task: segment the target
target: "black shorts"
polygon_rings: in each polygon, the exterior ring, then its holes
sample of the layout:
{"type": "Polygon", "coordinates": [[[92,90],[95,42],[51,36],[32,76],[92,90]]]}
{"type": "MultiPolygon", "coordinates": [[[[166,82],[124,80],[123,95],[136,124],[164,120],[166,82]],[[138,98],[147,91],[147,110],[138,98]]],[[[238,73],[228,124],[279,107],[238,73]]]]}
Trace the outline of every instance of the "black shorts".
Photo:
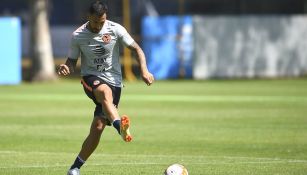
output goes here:
{"type": "Polygon", "coordinates": [[[121,93],[121,87],[116,87],[109,84],[105,82],[105,81],[98,77],[93,75],[89,75],[87,76],[83,76],[81,80],[81,83],[83,86],[84,91],[89,98],[93,100],[93,101],[96,105],[94,113],[94,117],[101,117],[105,119],[107,123],[107,125],[111,125],[111,123],[107,117],[104,111],[103,112],[102,104],[97,101],[94,95],[93,89],[94,91],[99,85],[104,84],[108,85],[111,89],[112,90],[113,102],[114,106],[117,108],[119,104],[121,93]]]}

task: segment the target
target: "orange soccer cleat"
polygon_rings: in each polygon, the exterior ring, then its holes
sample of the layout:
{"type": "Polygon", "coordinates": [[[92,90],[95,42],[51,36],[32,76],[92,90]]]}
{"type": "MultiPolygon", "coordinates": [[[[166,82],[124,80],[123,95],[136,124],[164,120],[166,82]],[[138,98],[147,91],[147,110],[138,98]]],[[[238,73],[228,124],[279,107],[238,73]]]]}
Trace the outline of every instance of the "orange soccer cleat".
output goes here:
{"type": "Polygon", "coordinates": [[[127,115],[123,115],[121,118],[120,124],[121,122],[120,129],[120,133],[122,137],[125,142],[130,142],[132,139],[132,137],[129,130],[130,124],[130,120],[128,116],[127,115]]]}

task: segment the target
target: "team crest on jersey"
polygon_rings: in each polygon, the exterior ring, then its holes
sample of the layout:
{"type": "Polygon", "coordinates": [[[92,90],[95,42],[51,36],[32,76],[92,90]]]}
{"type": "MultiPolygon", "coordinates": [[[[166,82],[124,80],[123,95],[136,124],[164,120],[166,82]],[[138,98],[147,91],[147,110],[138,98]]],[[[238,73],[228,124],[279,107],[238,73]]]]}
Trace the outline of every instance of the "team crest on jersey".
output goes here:
{"type": "Polygon", "coordinates": [[[111,39],[111,35],[109,34],[103,34],[102,39],[103,42],[106,43],[110,43],[111,39]]]}
{"type": "Polygon", "coordinates": [[[100,82],[99,80],[95,80],[93,83],[94,86],[98,85],[100,82]]]}

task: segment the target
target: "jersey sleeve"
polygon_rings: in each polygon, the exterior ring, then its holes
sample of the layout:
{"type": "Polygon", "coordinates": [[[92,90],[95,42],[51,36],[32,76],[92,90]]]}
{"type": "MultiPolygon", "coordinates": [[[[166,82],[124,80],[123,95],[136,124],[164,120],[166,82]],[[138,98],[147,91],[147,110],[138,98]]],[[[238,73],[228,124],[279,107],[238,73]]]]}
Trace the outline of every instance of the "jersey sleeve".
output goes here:
{"type": "Polygon", "coordinates": [[[118,30],[117,30],[119,38],[121,39],[122,44],[126,46],[130,46],[134,41],[134,40],[123,26],[119,25],[118,26],[118,30]]]}
{"type": "Polygon", "coordinates": [[[70,46],[68,52],[68,58],[73,59],[78,59],[78,58],[80,54],[80,49],[78,44],[74,36],[75,35],[72,35],[70,43],[70,46]]]}

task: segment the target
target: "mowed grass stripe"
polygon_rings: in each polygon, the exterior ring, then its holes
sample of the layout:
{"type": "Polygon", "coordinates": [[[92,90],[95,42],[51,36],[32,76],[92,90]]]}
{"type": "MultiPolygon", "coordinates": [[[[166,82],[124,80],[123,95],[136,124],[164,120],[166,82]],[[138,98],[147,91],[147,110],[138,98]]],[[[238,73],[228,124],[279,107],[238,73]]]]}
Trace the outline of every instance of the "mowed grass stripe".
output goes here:
{"type": "MultiPolygon", "coordinates": [[[[293,96],[243,96],[245,95],[239,96],[229,95],[225,96],[211,95],[153,95],[143,94],[133,95],[129,94],[127,95],[123,94],[121,100],[124,101],[137,101],[162,102],[160,101],[167,102],[176,102],[180,101],[185,102],[287,102],[307,102],[307,97],[293,96]]],[[[28,101],[39,101],[43,100],[50,101],[74,101],[78,100],[83,101],[88,101],[87,97],[83,94],[1,94],[0,100],[28,101]]]]}
{"type": "MultiPolygon", "coordinates": [[[[246,157],[224,156],[201,156],[203,155],[195,156],[197,155],[191,156],[185,155],[181,156],[175,155],[150,155],[134,154],[136,155],[128,154],[123,155],[109,154],[98,154],[93,155],[93,160],[88,161],[87,166],[107,166],[105,165],[113,166],[126,165],[124,166],[155,165],[167,165],[169,160],[179,160],[183,161],[187,164],[192,165],[227,165],[250,164],[303,164],[307,163],[307,160],[293,160],[289,159],[269,158],[246,157]]],[[[0,169],[26,169],[66,167],[70,166],[65,163],[50,163],[30,160],[26,163],[16,163],[7,162],[0,166],[0,169]]],[[[8,154],[12,157],[18,157],[22,156],[27,157],[34,157],[38,160],[43,160],[46,156],[51,160],[61,156],[70,157],[72,153],[59,152],[61,153],[47,152],[29,152],[5,151],[1,151],[2,156],[8,154]]]]}
{"type": "MultiPolygon", "coordinates": [[[[257,157],[252,157],[230,156],[225,156],[203,155],[161,155],[157,154],[153,155],[149,154],[113,154],[99,153],[95,153],[94,155],[97,159],[97,157],[104,158],[121,159],[126,158],[124,159],[137,158],[167,158],[184,159],[199,160],[218,159],[239,160],[241,161],[246,160],[252,160],[260,162],[264,162],[271,161],[279,162],[300,163],[307,163],[307,160],[286,159],[282,158],[257,157]]],[[[68,156],[72,154],[73,153],[65,152],[40,152],[32,151],[28,152],[12,151],[0,151],[0,154],[5,155],[3,154],[8,154],[11,156],[17,156],[21,155],[26,156],[34,156],[32,155],[39,156],[55,156],[62,155],[68,156]]]]}
{"type": "MultiPolygon", "coordinates": [[[[194,165],[226,165],[251,164],[276,164],[295,163],[307,163],[305,162],[291,162],[277,161],[273,161],[255,162],[245,161],[243,162],[212,162],[194,163],[190,163],[190,162],[187,164],[194,165]]],[[[134,166],[145,165],[166,165],[168,164],[162,163],[148,163],[136,162],[132,163],[122,162],[116,162],[112,163],[106,162],[107,163],[95,164],[87,164],[87,166],[121,166],[119,165],[131,166],[136,165],[134,166]]],[[[65,167],[69,167],[69,164],[65,165],[61,164],[63,165],[21,165],[9,167],[0,167],[0,169],[23,169],[42,168],[50,168],[65,167]]]]}

